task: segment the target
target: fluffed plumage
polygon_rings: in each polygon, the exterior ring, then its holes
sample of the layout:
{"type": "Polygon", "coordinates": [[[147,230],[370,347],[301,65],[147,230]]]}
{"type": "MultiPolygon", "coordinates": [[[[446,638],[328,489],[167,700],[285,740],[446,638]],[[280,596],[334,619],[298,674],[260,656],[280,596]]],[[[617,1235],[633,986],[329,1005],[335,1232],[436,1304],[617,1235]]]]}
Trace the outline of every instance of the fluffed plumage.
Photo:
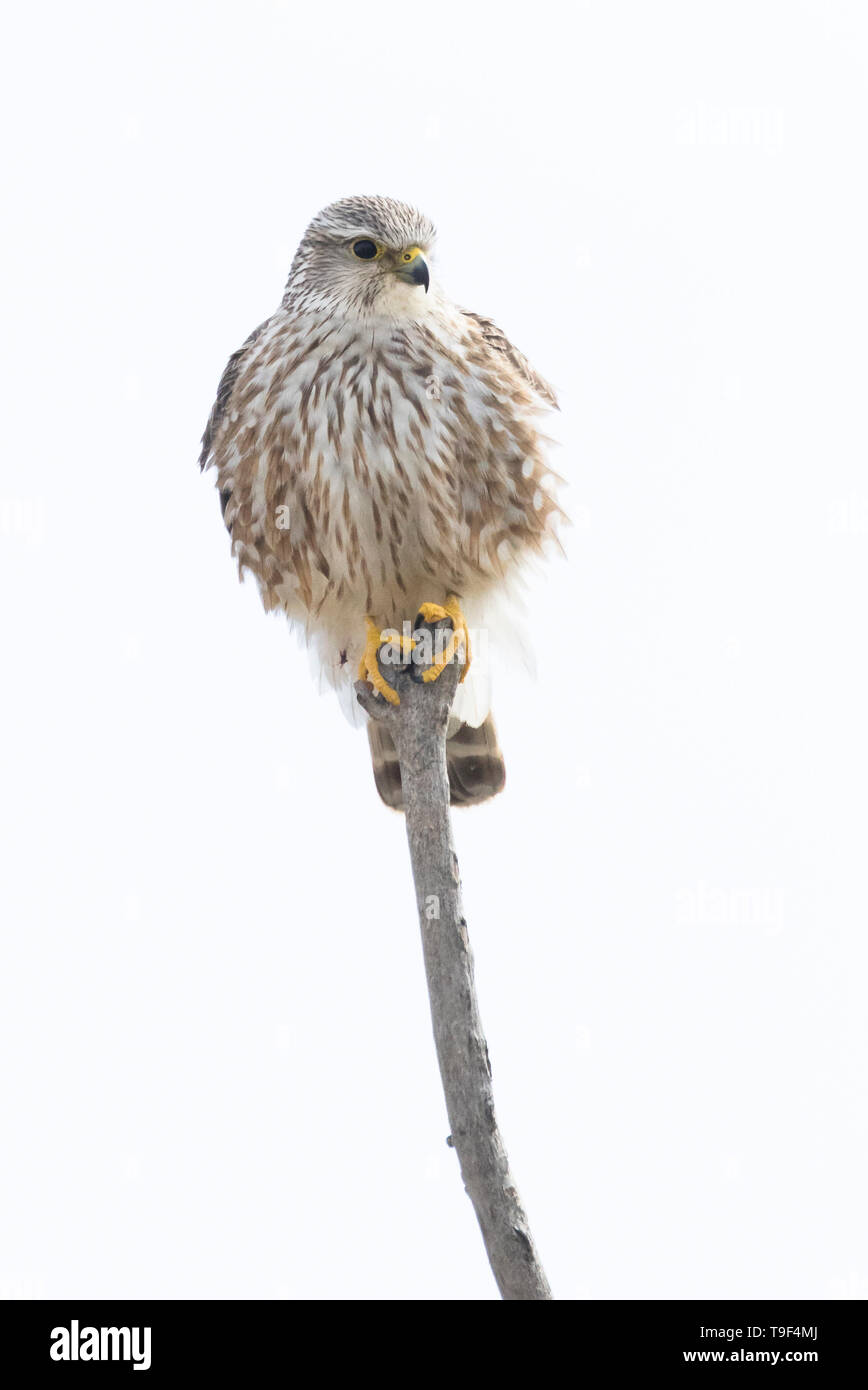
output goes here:
{"type": "MultiPolygon", "coordinates": [[[[425,600],[443,604],[448,593],[458,594],[471,631],[494,641],[496,601],[530,555],[543,549],[560,514],[538,417],[557,405],[553,391],[490,320],[451,304],[431,267],[434,227],[420,212],[388,198],[355,197],[332,204],[311,222],[295,256],[282,304],[228,360],[204,434],[200,464],[214,468],[225,521],[240,570],[255,576],[266,609],[281,608],[304,635],[326,680],[347,695],[347,712],[360,716],[351,694],[369,617],[382,628],[401,629],[425,600]]],[[[503,760],[491,720],[484,642],[475,642],[473,664],[455,699],[448,746],[452,801],[463,805],[486,799],[504,786],[503,760]]],[[[377,787],[386,805],[400,806],[400,778],[388,735],[368,726],[377,787]]]]}

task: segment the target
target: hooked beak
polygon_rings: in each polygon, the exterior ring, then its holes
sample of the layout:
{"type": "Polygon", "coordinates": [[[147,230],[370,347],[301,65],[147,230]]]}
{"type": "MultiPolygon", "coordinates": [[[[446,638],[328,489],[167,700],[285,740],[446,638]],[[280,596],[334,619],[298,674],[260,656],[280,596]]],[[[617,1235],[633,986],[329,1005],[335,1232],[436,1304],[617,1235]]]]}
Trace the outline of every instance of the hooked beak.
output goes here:
{"type": "Polygon", "coordinates": [[[430,282],[429,269],[419,247],[412,247],[400,253],[396,272],[397,277],[407,283],[414,285],[423,285],[427,294],[430,282]]]}

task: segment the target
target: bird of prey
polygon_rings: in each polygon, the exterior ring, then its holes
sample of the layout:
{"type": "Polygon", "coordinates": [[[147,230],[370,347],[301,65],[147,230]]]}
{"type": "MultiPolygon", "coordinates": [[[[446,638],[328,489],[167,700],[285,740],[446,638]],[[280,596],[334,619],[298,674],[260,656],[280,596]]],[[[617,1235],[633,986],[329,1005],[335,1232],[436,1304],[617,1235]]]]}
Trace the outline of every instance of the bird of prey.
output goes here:
{"type": "MultiPolygon", "coordinates": [[[[293,260],[281,305],[228,360],[203,438],[200,465],[214,468],[224,518],[240,571],[254,575],[266,609],[282,609],[304,637],[323,677],[352,700],[352,681],[364,677],[387,702],[399,701],[377,658],[408,662],[412,657],[411,620],[442,624],[448,639],[425,669],[423,679],[436,679],[449,659],[465,662],[446,734],[452,804],[478,804],[503,789],[505,770],[490,711],[489,655],[513,617],[511,584],[531,556],[544,548],[560,515],[540,417],[557,406],[554,392],[490,319],[455,306],[439,282],[433,258],[435,227],[421,212],[391,198],[359,195],[333,203],[311,221],[293,260]]],[[[367,721],[376,786],[387,806],[402,807],[400,773],[393,743],[381,721],[367,721]]]]}

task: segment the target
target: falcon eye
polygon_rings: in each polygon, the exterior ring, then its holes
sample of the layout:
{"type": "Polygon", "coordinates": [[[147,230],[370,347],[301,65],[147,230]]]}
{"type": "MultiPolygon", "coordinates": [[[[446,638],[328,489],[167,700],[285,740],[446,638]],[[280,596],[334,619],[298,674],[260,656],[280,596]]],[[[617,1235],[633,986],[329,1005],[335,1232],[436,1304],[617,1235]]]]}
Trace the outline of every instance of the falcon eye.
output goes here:
{"type": "Polygon", "coordinates": [[[355,256],[364,260],[371,260],[376,258],[379,253],[377,245],[371,239],[360,239],[353,243],[352,249],[355,256]]]}

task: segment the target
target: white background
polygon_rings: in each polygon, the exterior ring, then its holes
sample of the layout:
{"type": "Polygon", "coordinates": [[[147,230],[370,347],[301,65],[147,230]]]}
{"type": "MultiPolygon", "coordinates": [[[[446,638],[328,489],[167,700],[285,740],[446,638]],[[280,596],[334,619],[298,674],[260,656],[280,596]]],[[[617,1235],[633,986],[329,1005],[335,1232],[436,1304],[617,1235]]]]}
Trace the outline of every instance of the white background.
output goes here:
{"type": "Polygon", "coordinates": [[[560,1298],[865,1297],[866,687],[866,30],[859,3],[301,5],[260,3],[33,4],[8,19],[2,76],[5,210],[2,225],[2,962],[0,966],[0,1290],[5,1296],[491,1298],[496,1294],[452,1152],[433,1048],[402,821],[376,801],[365,740],[314,687],[304,652],[236,576],[211,477],[197,473],[198,443],[226,357],[278,303],[294,248],[318,208],[347,193],[385,193],[420,205],[440,227],[440,271],[457,302],[494,317],[560,391],[569,552],[533,588],[538,681],[501,685],[494,702],[509,775],[504,796],[455,822],[501,1122],[544,1261],[560,1298]]]}

